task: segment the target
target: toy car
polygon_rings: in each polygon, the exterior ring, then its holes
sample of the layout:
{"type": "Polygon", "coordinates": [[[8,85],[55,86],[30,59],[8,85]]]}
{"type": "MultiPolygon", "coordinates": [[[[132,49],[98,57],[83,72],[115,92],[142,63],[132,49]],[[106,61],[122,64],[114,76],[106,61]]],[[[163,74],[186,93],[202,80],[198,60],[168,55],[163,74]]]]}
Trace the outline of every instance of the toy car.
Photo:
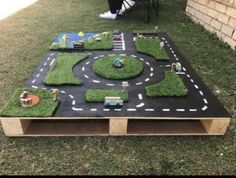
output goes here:
{"type": "Polygon", "coordinates": [[[123,99],[122,101],[121,97],[105,97],[104,106],[107,107],[122,107],[123,105],[123,99]]]}
{"type": "Polygon", "coordinates": [[[73,43],[74,48],[79,49],[84,49],[84,42],[80,42],[76,43],[73,43]]]}
{"type": "Polygon", "coordinates": [[[117,40],[117,41],[121,40],[122,36],[121,38],[121,35],[114,35],[113,40],[117,40]]]}

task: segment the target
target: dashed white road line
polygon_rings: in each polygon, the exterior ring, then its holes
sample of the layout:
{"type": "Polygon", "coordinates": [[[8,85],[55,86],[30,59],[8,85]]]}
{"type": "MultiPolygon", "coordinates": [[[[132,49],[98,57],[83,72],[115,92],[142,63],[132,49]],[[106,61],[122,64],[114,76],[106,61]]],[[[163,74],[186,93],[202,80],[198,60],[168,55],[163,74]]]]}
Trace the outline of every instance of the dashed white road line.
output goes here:
{"type": "Polygon", "coordinates": [[[154,71],[154,69],[152,68],[149,69],[152,71],[154,71]]]}
{"type": "Polygon", "coordinates": [[[138,82],[140,83],[136,83],[136,86],[142,85],[144,83],[142,82],[138,82]]]}
{"type": "Polygon", "coordinates": [[[150,112],[154,112],[156,110],[152,109],[145,109],[145,111],[150,112]]]}
{"type": "Polygon", "coordinates": [[[64,94],[67,92],[63,91],[59,91],[64,94]]]}
{"type": "Polygon", "coordinates": [[[82,71],[85,71],[85,67],[84,68],[83,66],[82,71]]]}
{"type": "Polygon", "coordinates": [[[35,86],[30,86],[33,88],[37,89],[39,87],[35,86]]]}
{"type": "Polygon", "coordinates": [[[197,112],[197,109],[189,109],[190,112],[197,112]]]}
{"type": "Polygon", "coordinates": [[[195,84],[194,87],[197,89],[199,89],[198,85],[195,84]]]}
{"type": "Polygon", "coordinates": [[[93,112],[97,111],[97,109],[96,108],[92,108],[92,109],[89,110],[93,112]]]}
{"type": "Polygon", "coordinates": [[[90,64],[90,62],[87,62],[86,65],[90,64]]]}
{"type": "Polygon", "coordinates": [[[76,103],[76,101],[74,99],[72,102],[72,105],[75,105],[76,103]]]}
{"type": "Polygon", "coordinates": [[[147,82],[151,79],[150,78],[148,78],[144,80],[147,82]]]}
{"type": "Polygon", "coordinates": [[[202,95],[204,95],[202,91],[199,91],[200,95],[204,96],[202,95]]]}
{"type": "Polygon", "coordinates": [[[84,76],[85,78],[89,78],[89,76],[85,75],[84,76]]]}
{"type": "Polygon", "coordinates": [[[127,111],[131,111],[132,112],[137,111],[137,109],[129,108],[131,109],[127,109],[127,111]]]}
{"type": "Polygon", "coordinates": [[[43,72],[45,70],[42,68],[41,67],[40,72],[43,72]]]}
{"type": "Polygon", "coordinates": [[[78,108],[72,107],[72,110],[77,111],[83,111],[83,108],[78,108]]]}
{"type": "Polygon", "coordinates": [[[139,103],[141,104],[135,106],[138,108],[140,108],[144,106],[146,104],[142,103],[139,103]]]}
{"type": "Polygon", "coordinates": [[[139,100],[143,100],[143,95],[142,94],[138,94],[138,96],[139,100]]]}
{"type": "Polygon", "coordinates": [[[55,60],[55,58],[51,61],[50,66],[52,66],[55,60]]]}
{"type": "Polygon", "coordinates": [[[109,86],[115,86],[115,84],[113,84],[108,83],[108,84],[105,85],[109,86]]]}
{"type": "Polygon", "coordinates": [[[185,112],[185,109],[176,109],[177,112],[185,112]]]}
{"type": "Polygon", "coordinates": [[[203,111],[207,110],[208,107],[205,105],[202,109],[203,111]]]}
{"type": "Polygon", "coordinates": [[[41,74],[37,74],[36,77],[38,78],[40,75],[41,74]]]}
{"type": "Polygon", "coordinates": [[[102,83],[100,81],[96,80],[92,80],[94,84],[95,83],[102,83]]]}
{"type": "Polygon", "coordinates": [[[205,104],[208,104],[208,101],[204,98],[203,100],[205,104]]]}
{"type": "Polygon", "coordinates": [[[153,77],[154,74],[152,73],[150,73],[150,77],[153,77]]]}
{"type": "Polygon", "coordinates": [[[118,112],[122,111],[122,109],[114,109],[114,111],[118,112]]]}
{"type": "Polygon", "coordinates": [[[171,111],[169,110],[171,109],[162,109],[162,111],[167,112],[171,111]]]}
{"type": "Polygon", "coordinates": [[[36,80],[35,78],[32,82],[33,85],[36,81],[36,80]]]}
{"type": "Polygon", "coordinates": [[[111,110],[109,109],[103,109],[103,111],[108,112],[111,110]]]}
{"type": "Polygon", "coordinates": [[[74,96],[70,95],[68,96],[72,99],[74,99],[74,96]]]}

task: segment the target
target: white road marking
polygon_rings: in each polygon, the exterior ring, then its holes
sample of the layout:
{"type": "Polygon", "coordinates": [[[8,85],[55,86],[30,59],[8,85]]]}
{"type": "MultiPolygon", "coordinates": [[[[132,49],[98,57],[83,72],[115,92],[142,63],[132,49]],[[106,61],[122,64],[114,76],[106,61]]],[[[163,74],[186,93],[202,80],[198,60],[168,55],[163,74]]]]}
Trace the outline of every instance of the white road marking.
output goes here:
{"type": "Polygon", "coordinates": [[[39,87],[35,86],[30,86],[33,88],[37,89],[39,87]]]}
{"type": "Polygon", "coordinates": [[[187,73],[183,72],[176,72],[176,74],[181,75],[185,75],[187,73]]]}
{"type": "Polygon", "coordinates": [[[84,76],[85,78],[89,78],[89,76],[85,75],[84,76]]]}
{"type": "Polygon", "coordinates": [[[34,83],[36,82],[36,79],[35,79],[31,82],[34,83]]]}
{"type": "Polygon", "coordinates": [[[56,53],[52,53],[52,54],[49,55],[52,56],[56,53]]]}
{"type": "Polygon", "coordinates": [[[114,111],[118,112],[122,111],[122,109],[114,109],[114,111]]]}
{"type": "Polygon", "coordinates": [[[148,62],[145,63],[150,66],[150,63],[148,62]]]}
{"type": "Polygon", "coordinates": [[[162,111],[167,112],[171,111],[169,110],[171,109],[162,109],[162,111]]]}
{"type": "Polygon", "coordinates": [[[174,56],[175,57],[177,57],[175,53],[174,56]]]}
{"type": "Polygon", "coordinates": [[[142,82],[138,83],[136,83],[137,87],[139,85],[142,85],[144,83],[142,82]]]}
{"type": "Polygon", "coordinates": [[[150,112],[154,112],[154,109],[145,109],[145,111],[150,112]]]}
{"type": "Polygon", "coordinates": [[[110,109],[103,109],[103,111],[107,111],[106,112],[110,111],[110,109]]]}
{"type": "Polygon", "coordinates": [[[50,60],[50,57],[48,57],[47,60],[50,60]]]}
{"type": "Polygon", "coordinates": [[[123,33],[121,34],[122,38],[122,45],[123,43],[122,47],[123,45],[123,50],[127,49],[125,48],[125,44],[124,35],[123,33]]]}
{"type": "Polygon", "coordinates": [[[171,51],[174,51],[172,50],[174,49],[170,48],[171,51]]]}
{"type": "Polygon", "coordinates": [[[108,84],[110,83],[106,84],[108,86],[116,86],[113,84],[108,84]]]}
{"type": "Polygon", "coordinates": [[[41,67],[40,72],[43,72],[44,69],[42,68],[41,67]]]}
{"type": "Polygon", "coordinates": [[[190,76],[191,75],[187,74],[187,77],[190,78],[190,76]]]}
{"type": "Polygon", "coordinates": [[[97,80],[93,80],[94,83],[101,83],[101,82],[97,80]]]}
{"type": "Polygon", "coordinates": [[[154,69],[152,68],[149,69],[152,71],[154,71],[154,69]]]}
{"type": "Polygon", "coordinates": [[[118,49],[113,49],[113,51],[120,51],[121,49],[122,48],[118,49]]]}
{"type": "Polygon", "coordinates": [[[142,58],[139,59],[142,61],[144,61],[144,59],[142,58]]]}
{"type": "Polygon", "coordinates": [[[177,112],[184,112],[186,110],[184,109],[176,109],[177,112]]]}
{"type": "Polygon", "coordinates": [[[131,111],[132,112],[137,110],[135,109],[131,108],[133,109],[127,109],[127,111],[131,111]]]}
{"type": "Polygon", "coordinates": [[[150,80],[150,78],[148,78],[144,80],[146,81],[146,82],[150,80]]]}
{"type": "Polygon", "coordinates": [[[86,65],[90,64],[90,62],[87,62],[86,65]]]}
{"type": "Polygon", "coordinates": [[[61,93],[65,94],[66,92],[65,91],[61,91],[61,93]]]}
{"type": "Polygon", "coordinates": [[[140,100],[144,99],[143,98],[143,95],[142,94],[138,94],[139,101],[140,100]]]}
{"type": "Polygon", "coordinates": [[[183,69],[186,73],[186,68],[184,67],[183,68],[183,69]]]}
{"type": "Polygon", "coordinates": [[[155,74],[151,73],[150,76],[151,77],[155,74]]]}
{"type": "Polygon", "coordinates": [[[51,61],[50,66],[52,66],[55,60],[55,58],[51,61]]]}
{"type": "Polygon", "coordinates": [[[132,55],[130,56],[136,58],[138,56],[132,55]]]}
{"type": "Polygon", "coordinates": [[[72,105],[75,105],[76,103],[76,101],[74,99],[72,102],[72,105]]]}
{"type": "Polygon", "coordinates": [[[72,110],[77,111],[83,111],[83,108],[78,108],[72,107],[72,110]]]}
{"type": "Polygon", "coordinates": [[[202,91],[199,91],[200,95],[204,96],[202,95],[204,95],[202,91]]]}
{"type": "Polygon", "coordinates": [[[196,85],[193,86],[197,89],[198,89],[200,88],[196,85]]]}
{"type": "Polygon", "coordinates": [[[176,58],[177,61],[180,61],[178,60],[180,59],[176,58]]]}
{"type": "Polygon", "coordinates": [[[82,71],[85,71],[85,67],[84,68],[83,66],[82,71]]]}
{"type": "Polygon", "coordinates": [[[203,100],[205,104],[208,104],[208,101],[204,98],[203,100]]]}
{"type": "Polygon", "coordinates": [[[142,103],[139,103],[141,104],[135,106],[138,108],[140,108],[144,106],[146,104],[142,103]]]}
{"type": "Polygon", "coordinates": [[[36,78],[37,76],[37,79],[40,75],[41,74],[37,74],[36,78]]]}
{"type": "Polygon", "coordinates": [[[119,56],[128,56],[126,54],[122,54],[119,56]]]}
{"type": "Polygon", "coordinates": [[[105,56],[104,55],[100,55],[101,58],[105,56]]]}
{"type": "Polygon", "coordinates": [[[73,99],[75,98],[71,95],[68,96],[72,99],[73,99]]]}
{"type": "Polygon", "coordinates": [[[43,88],[41,89],[47,90],[47,88],[43,88]]]}
{"type": "Polygon", "coordinates": [[[48,65],[46,64],[48,63],[44,63],[44,66],[48,65]]]}
{"type": "Polygon", "coordinates": [[[190,112],[197,112],[197,109],[189,109],[190,112]]]}
{"type": "Polygon", "coordinates": [[[208,109],[207,108],[209,107],[205,106],[201,109],[204,111],[208,109]]]}
{"type": "Polygon", "coordinates": [[[165,67],[171,67],[171,65],[165,65],[165,67]]]}
{"type": "Polygon", "coordinates": [[[97,111],[97,109],[95,108],[92,109],[89,110],[93,112],[97,111]]]}
{"type": "Polygon", "coordinates": [[[174,55],[174,51],[170,51],[173,53],[174,55]]]}
{"type": "Polygon", "coordinates": [[[193,79],[189,80],[193,83],[194,83],[194,80],[193,79]]]}
{"type": "Polygon", "coordinates": [[[100,57],[95,57],[92,59],[98,59],[100,57]]]}

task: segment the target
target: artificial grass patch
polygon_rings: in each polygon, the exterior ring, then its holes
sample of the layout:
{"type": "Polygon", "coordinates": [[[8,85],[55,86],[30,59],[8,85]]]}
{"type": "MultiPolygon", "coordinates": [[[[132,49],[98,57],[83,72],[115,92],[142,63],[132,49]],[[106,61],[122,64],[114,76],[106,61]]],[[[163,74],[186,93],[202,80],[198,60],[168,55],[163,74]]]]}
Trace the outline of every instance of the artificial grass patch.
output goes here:
{"type": "Polygon", "coordinates": [[[93,66],[93,71],[98,75],[105,78],[109,79],[113,79],[117,80],[134,78],[142,73],[144,69],[144,66],[142,62],[133,57],[116,55],[117,56],[111,56],[105,57],[96,61],[93,66]],[[117,57],[122,59],[124,64],[124,67],[121,69],[117,69],[113,67],[114,59],[118,58],[117,57]]]}
{"type": "Polygon", "coordinates": [[[48,85],[81,85],[82,83],[82,81],[76,78],[74,75],[72,70],[75,65],[84,60],[87,58],[87,54],[59,54],[59,55],[56,60],[55,67],[49,70],[44,80],[44,83],[48,85]]]}
{"type": "Polygon", "coordinates": [[[137,51],[139,52],[153,56],[156,60],[169,60],[169,58],[167,54],[164,49],[160,49],[160,41],[157,39],[139,39],[137,38],[135,42],[136,48],[137,51]]]}
{"type": "Polygon", "coordinates": [[[84,41],[84,45],[86,45],[83,47],[87,50],[100,50],[104,49],[109,50],[113,49],[113,43],[112,34],[110,33],[108,33],[107,36],[103,35],[102,34],[97,37],[100,37],[101,39],[101,41],[96,41],[95,38],[91,38],[84,41]]]}
{"type": "Polygon", "coordinates": [[[86,101],[89,102],[104,102],[106,96],[107,97],[121,97],[121,99],[125,102],[129,101],[128,100],[128,91],[124,90],[124,92],[121,91],[123,90],[115,89],[110,89],[112,90],[104,89],[98,89],[92,90],[93,89],[86,91],[86,101]]]}
{"type": "Polygon", "coordinates": [[[146,86],[145,89],[147,96],[151,97],[164,96],[186,96],[188,91],[188,90],[180,78],[175,72],[167,71],[165,73],[165,79],[159,83],[158,84],[146,86]]]}
{"type": "Polygon", "coordinates": [[[22,89],[17,89],[13,95],[10,100],[0,114],[3,117],[49,117],[53,116],[53,114],[59,103],[58,101],[53,101],[53,96],[52,92],[46,90],[38,89],[20,88],[22,89]],[[20,101],[19,98],[21,94],[23,91],[27,91],[30,93],[28,94],[36,95],[40,97],[40,101],[39,104],[29,108],[25,108],[21,107],[20,101]]]}

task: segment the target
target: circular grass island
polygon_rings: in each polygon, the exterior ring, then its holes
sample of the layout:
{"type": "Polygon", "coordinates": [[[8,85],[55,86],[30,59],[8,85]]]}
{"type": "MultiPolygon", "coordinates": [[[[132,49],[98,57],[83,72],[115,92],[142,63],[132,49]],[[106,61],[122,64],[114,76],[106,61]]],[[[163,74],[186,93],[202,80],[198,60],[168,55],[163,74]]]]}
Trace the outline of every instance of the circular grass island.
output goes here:
{"type": "Polygon", "coordinates": [[[108,79],[121,80],[126,79],[130,79],[136,77],[142,73],[144,69],[144,66],[142,62],[133,57],[127,56],[123,56],[118,55],[114,56],[108,56],[97,60],[93,65],[93,70],[95,73],[96,74],[104,78],[108,79]],[[113,65],[116,58],[120,58],[123,62],[123,64],[124,66],[120,69],[115,68],[113,65]]]}

